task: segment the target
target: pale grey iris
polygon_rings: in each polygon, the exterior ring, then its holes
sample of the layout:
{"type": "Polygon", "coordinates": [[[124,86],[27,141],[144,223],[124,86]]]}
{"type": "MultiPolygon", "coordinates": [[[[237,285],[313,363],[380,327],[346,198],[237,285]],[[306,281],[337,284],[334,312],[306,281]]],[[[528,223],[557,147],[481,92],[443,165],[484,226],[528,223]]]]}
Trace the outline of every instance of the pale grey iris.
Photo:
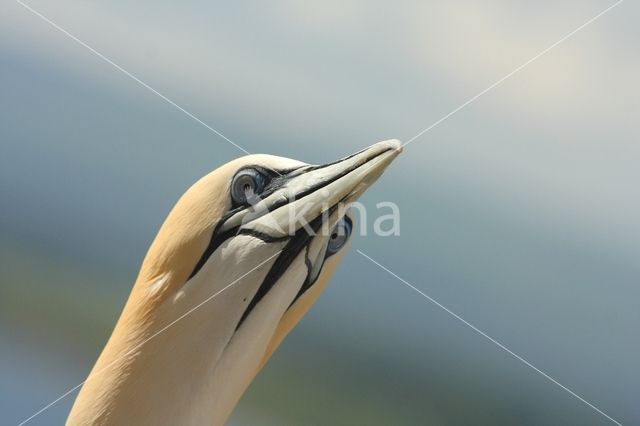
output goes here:
{"type": "Polygon", "coordinates": [[[250,203],[264,190],[265,182],[265,177],[258,171],[254,169],[245,169],[238,172],[234,177],[231,184],[231,196],[234,202],[241,204],[250,203]]]}
{"type": "Polygon", "coordinates": [[[352,226],[351,221],[346,219],[343,216],[332,231],[329,240],[327,247],[327,256],[331,255],[337,252],[345,245],[349,238],[351,234],[352,230],[352,226]]]}

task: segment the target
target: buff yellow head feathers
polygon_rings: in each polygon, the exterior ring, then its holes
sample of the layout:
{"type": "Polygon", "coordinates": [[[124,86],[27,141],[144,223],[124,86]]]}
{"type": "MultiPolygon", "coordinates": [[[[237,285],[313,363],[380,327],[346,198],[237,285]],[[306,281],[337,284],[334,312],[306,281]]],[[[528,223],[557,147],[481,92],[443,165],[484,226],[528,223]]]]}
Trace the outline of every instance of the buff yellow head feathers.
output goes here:
{"type": "Polygon", "coordinates": [[[111,337],[78,396],[68,420],[69,425],[105,424],[188,425],[223,424],[254,377],[283,339],[307,311],[323,290],[340,260],[350,237],[353,221],[348,208],[382,173],[402,149],[397,141],[384,141],[343,159],[320,166],[268,155],[249,155],[223,165],[196,183],[182,196],[165,221],[147,253],[132,292],[111,337]]]}

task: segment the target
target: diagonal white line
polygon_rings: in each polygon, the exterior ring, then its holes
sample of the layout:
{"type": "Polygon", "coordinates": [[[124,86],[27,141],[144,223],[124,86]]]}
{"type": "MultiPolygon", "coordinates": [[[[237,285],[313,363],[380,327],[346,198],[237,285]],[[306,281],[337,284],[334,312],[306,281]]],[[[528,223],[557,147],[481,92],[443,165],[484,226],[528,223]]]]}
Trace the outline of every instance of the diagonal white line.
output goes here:
{"type": "Polygon", "coordinates": [[[512,71],[489,86],[435,122],[408,140],[403,146],[406,146],[446,120],[464,108],[520,71],[547,53],[551,50],[571,37],[586,27],[623,2],[625,0],[618,0],[618,1],[593,17],[563,37],[537,54],[533,57],[516,68],[512,71]]]}
{"type": "Polygon", "coordinates": [[[391,275],[416,292],[470,328],[494,344],[541,375],[545,378],[588,406],[617,425],[622,426],[622,424],[571,390],[543,371],[536,367],[528,361],[505,346],[469,322],[437,301],[378,262],[358,249],[356,251],[361,255],[391,275]]]}
{"type": "MultiPolygon", "coordinates": [[[[245,153],[249,154],[249,152],[204,122],[188,111],[135,76],[102,54],[20,0],[14,0],[20,5],[43,20],[111,65],[194,120],[245,153]]],[[[617,425],[622,425],[620,423],[536,367],[532,364],[462,318],[382,265],[359,250],[357,252],[454,317],[486,338],[511,355],[543,376],[617,425]]],[[[476,100],[569,38],[624,1],[620,0],[615,3],[527,61],[434,123],[407,141],[403,146],[407,145],[415,140],[476,100]]],[[[277,253],[259,265],[205,300],[141,343],[141,345],[152,339],[228,288],[279,253],[277,253]]],[[[86,380],[67,391],[58,398],[19,424],[21,426],[28,422],[76,390],[86,382],[86,380]]],[[[96,373],[98,374],[110,366],[112,362],[96,373]]],[[[129,352],[122,355],[126,356],[129,352]]]]}
{"type": "Polygon", "coordinates": [[[14,0],[20,5],[49,24],[53,27],[84,47],[109,64],[162,99],[176,108],[206,128],[225,140],[233,146],[247,154],[251,154],[247,150],[231,140],[220,132],[201,120],[193,114],[164,95],[131,73],[126,70],[116,63],[67,31],[48,18],[20,0],[14,0]]]}
{"type": "Polygon", "coordinates": [[[118,357],[80,383],[71,388],[54,400],[18,424],[18,426],[21,426],[27,423],[78,389],[92,377],[105,371],[115,363],[142,347],[144,344],[153,339],[214,298],[269,261],[282,252],[282,249],[275,253],[227,285],[187,311],[183,314],[156,332],[128,351],[122,354],[118,357]]]}

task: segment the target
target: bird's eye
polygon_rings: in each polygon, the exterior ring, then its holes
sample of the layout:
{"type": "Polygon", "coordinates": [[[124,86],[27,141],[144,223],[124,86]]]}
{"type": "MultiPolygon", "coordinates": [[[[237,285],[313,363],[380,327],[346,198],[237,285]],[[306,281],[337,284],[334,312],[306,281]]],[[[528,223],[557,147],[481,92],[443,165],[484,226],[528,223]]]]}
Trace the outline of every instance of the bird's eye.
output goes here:
{"type": "Polygon", "coordinates": [[[334,254],[340,250],[345,244],[348,240],[351,234],[352,230],[352,225],[351,221],[347,218],[343,217],[332,231],[329,240],[327,248],[327,256],[334,254]]]}
{"type": "Polygon", "coordinates": [[[248,202],[252,203],[260,193],[264,190],[266,178],[262,173],[254,169],[245,169],[238,172],[234,177],[231,184],[231,197],[236,203],[243,204],[248,202]]]}

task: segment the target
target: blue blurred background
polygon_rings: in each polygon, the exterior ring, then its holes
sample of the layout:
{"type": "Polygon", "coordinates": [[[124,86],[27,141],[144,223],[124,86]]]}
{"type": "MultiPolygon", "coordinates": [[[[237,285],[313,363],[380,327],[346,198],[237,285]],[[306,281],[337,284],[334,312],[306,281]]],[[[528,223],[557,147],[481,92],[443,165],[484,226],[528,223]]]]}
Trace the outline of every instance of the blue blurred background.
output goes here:
{"type": "MultiPolygon", "coordinates": [[[[607,425],[610,421],[453,318],[356,253],[360,249],[501,342],[623,424],[640,424],[640,308],[640,218],[638,122],[640,109],[639,5],[626,1],[482,97],[414,141],[363,200],[374,216],[378,201],[395,201],[401,208],[400,237],[358,236],[328,290],[258,377],[230,420],[231,425],[417,425],[607,425]]],[[[251,152],[271,153],[314,163],[327,162],[389,137],[407,140],[609,6],[614,1],[523,2],[375,2],[353,1],[242,3],[143,1],[134,3],[30,0],[29,5],[251,152]]],[[[0,424],[17,424],[85,378],[120,312],[145,251],[172,204],[195,179],[243,153],[12,0],[0,4],[0,424]]],[[[33,425],[62,424],[75,396],[74,392],[31,421],[33,425]]]]}

